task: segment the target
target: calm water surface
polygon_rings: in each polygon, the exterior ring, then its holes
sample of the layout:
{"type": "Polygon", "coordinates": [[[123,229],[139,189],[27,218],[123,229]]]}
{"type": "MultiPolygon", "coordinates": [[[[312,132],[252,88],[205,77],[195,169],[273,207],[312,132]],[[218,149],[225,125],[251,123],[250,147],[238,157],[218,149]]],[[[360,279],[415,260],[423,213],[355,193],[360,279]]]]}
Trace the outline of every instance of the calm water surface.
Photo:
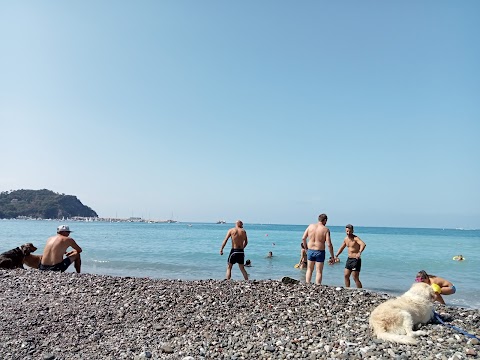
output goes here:
{"type": "MultiPolygon", "coordinates": [[[[109,275],[177,279],[224,279],[230,239],[223,256],[219,256],[219,249],[227,231],[233,224],[172,223],[168,224],[89,222],[62,222],[70,225],[73,231],[72,236],[83,249],[82,258],[82,272],[109,275]]],[[[430,229],[355,227],[355,233],[368,245],[362,256],[362,269],[360,278],[365,288],[395,295],[402,293],[409,288],[417,272],[423,269],[430,273],[446,278],[455,284],[458,293],[444,298],[448,305],[480,308],[480,293],[478,285],[478,271],[480,267],[480,230],[430,229]],[[462,253],[467,260],[462,262],[453,261],[452,256],[462,253]]],[[[246,259],[251,259],[253,267],[247,269],[251,279],[279,279],[286,276],[304,280],[305,272],[294,268],[300,257],[300,242],[307,225],[272,225],[244,224],[250,241],[246,251],[246,259]],[[271,250],[274,257],[267,260],[266,255],[271,250]]],[[[54,221],[0,220],[0,253],[27,242],[32,242],[39,248],[36,253],[42,253],[46,238],[54,234],[59,223],[54,221]]],[[[323,280],[326,285],[343,286],[343,271],[346,258],[346,249],[341,256],[341,263],[333,266],[325,266],[323,280]]],[[[335,253],[345,237],[344,227],[330,226],[335,253]]],[[[231,275],[233,279],[243,279],[236,264],[231,275]]]]}

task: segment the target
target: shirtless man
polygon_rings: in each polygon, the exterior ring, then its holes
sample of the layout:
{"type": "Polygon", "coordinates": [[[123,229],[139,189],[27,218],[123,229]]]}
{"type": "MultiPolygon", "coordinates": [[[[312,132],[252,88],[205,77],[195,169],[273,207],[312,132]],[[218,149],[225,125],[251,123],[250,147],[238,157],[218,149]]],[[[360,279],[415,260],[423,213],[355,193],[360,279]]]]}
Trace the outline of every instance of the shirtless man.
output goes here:
{"type": "Polygon", "coordinates": [[[234,264],[238,263],[239,268],[242,273],[245,280],[248,280],[248,275],[244,267],[244,248],[248,245],[248,240],[246,232],[243,228],[243,222],[239,220],[236,223],[236,227],[229,229],[220,249],[220,255],[223,255],[223,250],[226,245],[229,238],[232,237],[232,248],[229,255],[227,262],[226,278],[228,281],[231,277],[231,271],[234,264]]]}
{"type": "Polygon", "coordinates": [[[334,258],[333,247],[330,236],[330,230],[325,226],[328,218],[326,214],[319,215],[317,224],[310,224],[307,228],[302,238],[302,242],[305,249],[307,249],[307,259],[306,282],[310,283],[313,271],[316,264],[316,277],[315,282],[317,285],[321,285],[325,258],[325,244],[328,245],[331,256],[329,262],[332,262],[334,258]],[[310,239],[307,246],[306,239],[310,239]]]}
{"type": "Polygon", "coordinates": [[[359,274],[361,269],[361,260],[360,256],[364,249],[365,249],[366,245],[358,236],[354,235],[354,230],[353,225],[349,224],[346,227],[346,236],[335,257],[335,261],[339,260],[339,256],[346,247],[348,248],[348,258],[346,262],[344,273],[344,279],[346,287],[350,287],[350,275],[353,274],[353,278],[356,284],[356,288],[362,288],[362,284],[359,278],[359,274]]]}
{"type": "Polygon", "coordinates": [[[444,298],[440,295],[450,295],[455,293],[456,289],[454,285],[449,281],[440,277],[433,275],[428,274],[422,269],[419,273],[417,273],[415,281],[418,282],[422,282],[426,283],[430,285],[434,288],[435,294],[435,301],[442,303],[440,304],[445,304],[444,298]]]}
{"type": "Polygon", "coordinates": [[[64,272],[73,262],[77,273],[80,273],[81,267],[81,263],[80,254],[82,250],[77,244],[74,239],[69,237],[71,232],[68,225],[62,225],[57,228],[57,235],[50,237],[47,241],[39,267],[39,270],[59,271],[64,272]],[[65,251],[71,246],[74,250],[67,252],[65,251]],[[67,256],[64,258],[64,254],[67,256]]]}

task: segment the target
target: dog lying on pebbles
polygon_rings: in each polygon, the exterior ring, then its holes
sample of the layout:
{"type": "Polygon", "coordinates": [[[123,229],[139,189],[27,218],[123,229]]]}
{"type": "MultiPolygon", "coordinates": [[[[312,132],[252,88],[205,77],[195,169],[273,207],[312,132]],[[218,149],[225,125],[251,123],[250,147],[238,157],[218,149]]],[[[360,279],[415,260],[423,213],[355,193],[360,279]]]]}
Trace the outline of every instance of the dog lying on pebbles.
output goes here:
{"type": "Polygon", "coordinates": [[[413,331],[415,325],[427,323],[434,317],[433,303],[435,296],[434,290],[430,285],[423,283],[415,283],[407,292],[397,298],[388,300],[375,308],[372,312],[369,319],[369,323],[375,335],[380,339],[392,342],[406,344],[417,344],[415,337],[422,335],[426,335],[426,331],[413,331]]]}

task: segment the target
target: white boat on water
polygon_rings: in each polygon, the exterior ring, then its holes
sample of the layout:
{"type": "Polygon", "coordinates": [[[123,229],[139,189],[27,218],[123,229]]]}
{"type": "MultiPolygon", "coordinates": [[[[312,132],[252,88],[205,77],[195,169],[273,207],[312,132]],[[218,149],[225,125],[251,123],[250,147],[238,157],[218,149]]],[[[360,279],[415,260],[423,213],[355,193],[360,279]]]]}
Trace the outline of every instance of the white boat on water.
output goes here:
{"type": "Polygon", "coordinates": [[[217,224],[224,224],[227,222],[224,220],[220,220],[215,223],[217,224]]]}

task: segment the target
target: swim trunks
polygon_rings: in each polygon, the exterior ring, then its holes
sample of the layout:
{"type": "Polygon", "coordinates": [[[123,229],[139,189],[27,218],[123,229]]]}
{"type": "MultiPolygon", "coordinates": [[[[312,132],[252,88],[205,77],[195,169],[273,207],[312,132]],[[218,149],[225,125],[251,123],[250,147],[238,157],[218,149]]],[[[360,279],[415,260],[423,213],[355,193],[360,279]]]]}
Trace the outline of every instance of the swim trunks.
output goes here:
{"type": "Polygon", "coordinates": [[[456,289],[454,285],[452,283],[451,289],[453,290],[453,294],[456,293],[456,289]]]}
{"type": "Polygon", "coordinates": [[[345,268],[352,271],[356,271],[360,272],[361,268],[361,259],[353,258],[348,258],[346,264],[345,268]]]}
{"type": "Polygon", "coordinates": [[[58,271],[63,272],[70,266],[71,262],[70,258],[68,257],[66,257],[63,261],[57,264],[53,265],[46,265],[40,264],[39,266],[39,270],[46,271],[58,271]]]}
{"type": "Polygon", "coordinates": [[[308,249],[307,254],[307,259],[310,261],[319,262],[323,263],[325,260],[325,250],[314,250],[308,249]]]}
{"type": "Polygon", "coordinates": [[[231,264],[235,264],[236,263],[244,265],[244,250],[242,249],[234,249],[232,248],[229,255],[227,262],[231,264]]]}

